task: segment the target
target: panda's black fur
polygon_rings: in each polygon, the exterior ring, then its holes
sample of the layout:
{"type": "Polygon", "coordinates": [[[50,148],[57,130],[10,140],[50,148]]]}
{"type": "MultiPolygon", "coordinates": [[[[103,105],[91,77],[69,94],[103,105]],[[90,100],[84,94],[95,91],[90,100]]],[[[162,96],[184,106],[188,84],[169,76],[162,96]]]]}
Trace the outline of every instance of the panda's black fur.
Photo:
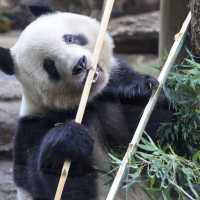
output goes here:
{"type": "Polygon", "coordinates": [[[72,166],[70,170],[70,174],[63,195],[63,199],[95,199],[96,192],[95,191],[95,179],[96,175],[94,170],[92,168],[92,162],[90,157],[92,152],[93,144],[92,140],[89,136],[86,128],[71,121],[65,124],[64,126],[54,127],[57,122],[65,122],[66,116],[70,116],[72,114],[57,112],[59,113],[52,113],[47,116],[41,117],[20,118],[18,132],[15,139],[15,153],[14,157],[15,165],[14,169],[15,181],[18,186],[29,192],[34,199],[53,199],[56,187],[63,163],[66,158],[72,160],[72,166]]]}
{"type": "MultiPolygon", "coordinates": [[[[79,200],[95,200],[97,197],[97,190],[96,179],[98,172],[93,166],[93,159],[92,150],[95,143],[100,143],[103,149],[111,146],[114,148],[121,146],[127,146],[137,125],[143,109],[151,93],[151,85],[156,85],[156,80],[148,76],[141,75],[135,72],[123,63],[120,63],[117,70],[113,71],[108,84],[102,93],[98,96],[87,106],[86,113],[84,118],[83,125],[78,124],[73,121],[76,113],[76,108],[72,110],[52,111],[43,116],[30,116],[19,119],[18,132],[15,137],[14,154],[14,179],[17,185],[27,191],[33,196],[35,200],[44,199],[49,200],[54,198],[55,193],[64,160],[69,159],[72,163],[69,175],[63,194],[62,199],[79,200]],[[92,131],[94,127],[96,131],[92,131]]],[[[154,135],[161,121],[167,121],[171,119],[171,113],[166,110],[162,105],[158,105],[151,119],[147,128],[147,132],[154,135]]]]}

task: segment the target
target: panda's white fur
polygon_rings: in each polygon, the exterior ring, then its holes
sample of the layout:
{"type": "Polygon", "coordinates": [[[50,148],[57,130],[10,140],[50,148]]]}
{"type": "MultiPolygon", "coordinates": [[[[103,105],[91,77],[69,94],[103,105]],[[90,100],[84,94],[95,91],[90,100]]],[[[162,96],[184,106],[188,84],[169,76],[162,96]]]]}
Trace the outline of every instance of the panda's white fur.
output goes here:
{"type": "MultiPolygon", "coordinates": [[[[14,47],[11,50],[15,63],[15,72],[16,76],[23,86],[23,95],[20,116],[30,115],[31,113],[44,112],[46,107],[54,109],[66,109],[78,104],[83,87],[82,80],[86,74],[72,78],[71,72],[72,68],[81,56],[86,55],[88,62],[88,67],[91,67],[92,57],[93,52],[100,26],[96,20],[89,17],[70,13],[62,13],[58,12],[58,13],[51,14],[40,17],[26,28],[22,33],[14,47]],[[48,75],[44,71],[42,67],[42,62],[47,57],[54,58],[56,62],[58,70],[62,76],[62,80],[56,83],[49,80],[48,75]],[[69,45],[64,42],[63,37],[66,34],[82,34],[86,36],[88,40],[88,44],[84,46],[76,45],[69,45]]],[[[103,73],[100,74],[99,82],[98,80],[92,92],[91,97],[100,92],[107,83],[109,74],[114,61],[113,56],[113,43],[111,38],[107,33],[104,43],[101,56],[98,64],[103,68],[103,73]]]]}

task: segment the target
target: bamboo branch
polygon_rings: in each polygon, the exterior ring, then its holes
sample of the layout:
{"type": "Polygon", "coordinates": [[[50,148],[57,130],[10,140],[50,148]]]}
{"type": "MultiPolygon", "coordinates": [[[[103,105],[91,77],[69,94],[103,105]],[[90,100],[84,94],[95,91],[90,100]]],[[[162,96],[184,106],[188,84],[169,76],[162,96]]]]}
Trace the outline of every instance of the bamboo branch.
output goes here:
{"type": "Polygon", "coordinates": [[[109,192],[107,197],[106,200],[114,200],[115,197],[126,170],[129,159],[135,152],[137,148],[137,146],[141,139],[142,135],[150,117],[153,110],[156,104],[161,91],[162,91],[162,88],[166,81],[169,73],[176,60],[177,57],[182,47],[191,19],[191,13],[189,12],[188,16],[184,22],[180,31],[176,38],[174,43],[171,49],[167,59],[158,78],[159,84],[158,88],[157,89],[152,95],[148,103],[145,108],[142,116],[139,123],[132,140],[130,144],[119,168],[115,178],[109,192]]]}
{"type": "MultiPolygon", "coordinates": [[[[104,13],[103,15],[99,33],[97,39],[94,51],[92,58],[92,68],[89,72],[85,84],[80,102],[75,120],[75,122],[80,123],[82,122],[83,117],[87,103],[92,84],[96,70],[101,52],[102,49],[105,36],[109,21],[112,10],[114,3],[115,0],[107,0],[105,7],[104,13]]],[[[70,161],[65,161],[62,170],[56,193],[54,200],[60,200],[61,198],[65,183],[67,179],[68,174],[71,163],[70,161]]]]}

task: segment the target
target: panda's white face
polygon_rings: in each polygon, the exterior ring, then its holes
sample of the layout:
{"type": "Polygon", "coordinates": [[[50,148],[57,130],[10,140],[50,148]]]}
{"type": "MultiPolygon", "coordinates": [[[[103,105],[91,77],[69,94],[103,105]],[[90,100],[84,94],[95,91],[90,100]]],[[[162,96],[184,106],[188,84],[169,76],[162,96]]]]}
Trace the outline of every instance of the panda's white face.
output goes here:
{"type": "MultiPolygon", "coordinates": [[[[99,23],[95,20],[85,16],[69,13],[56,13],[50,15],[42,16],[28,26],[22,33],[16,44],[11,50],[12,55],[15,63],[15,72],[16,76],[22,85],[23,89],[22,115],[30,114],[30,112],[36,112],[47,109],[66,109],[78,104],[86,78],[88,71],[91,67],[92,56],[96,40],[100,27],[99,23]]],[[[98,67],[99,75],[95,84],[93,85],[90,98],[96,95],[104,88],[108,81],[110,71],[114,61],[113,54],[113,43],[111,38],[107,35],[106,36],[98,67]]]]}

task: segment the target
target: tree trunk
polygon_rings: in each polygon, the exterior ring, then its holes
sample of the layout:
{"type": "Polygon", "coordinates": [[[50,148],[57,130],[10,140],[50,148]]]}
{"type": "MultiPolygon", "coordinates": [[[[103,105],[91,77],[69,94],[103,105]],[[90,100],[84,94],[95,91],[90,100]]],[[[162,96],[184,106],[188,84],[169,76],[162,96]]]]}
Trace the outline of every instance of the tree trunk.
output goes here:
{"type": "MultiPolygon", "coordinates": [[[[162,61],[169,52],[174,41],[174,37],[175,35],[180,29],[184,20],[186,17],[189,10],[188,1],[189,0],[161,0],[161,21],[160,19],[161,27],[159,45],[159,52],[160,60],[162,61]]],[[[198,1],[200,0],[196,0],[198,1]]]]}
{"type": "Polygon", "coordinates": [[[198,0],[192,0],[191,3],[192,20],[191,23],[191,41],[192,51],[195,55],[200,56],[200,1],[198,0]]]}

